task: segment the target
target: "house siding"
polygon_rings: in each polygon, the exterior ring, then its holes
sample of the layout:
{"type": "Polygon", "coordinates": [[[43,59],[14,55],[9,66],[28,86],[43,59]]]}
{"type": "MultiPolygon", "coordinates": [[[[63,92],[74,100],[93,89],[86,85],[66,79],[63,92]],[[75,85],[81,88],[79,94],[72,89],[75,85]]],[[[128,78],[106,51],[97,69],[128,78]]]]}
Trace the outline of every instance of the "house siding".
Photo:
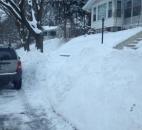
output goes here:
{"type": "Polygon", "coordinates": [[[107,11],[106,12],[105,25],[106,28],[114,27],[118,26],[119,28],[122,24],[123,20],[122,18],[116,18],[115,15],[116,15],[115,12],[116,14],[115,1],[113,0],[102,0],[102,1],[97,2],[99,3],[95,3],[95,4],[92,8],[91,15],[92,13],[91,18],[91,27],[96,29],[100,29],[102,27],[102,23],[100,19],[99,21],[97,18],[97,21],[93,21],[93,9],[96,8],[97,10],[96,9],[97,12],[97,16],[98,14],[98,6],[106,3],[107,5],[107,10],[106,8],[107,11]],[[110,18],[108,18],[108,3],[111,1],[112,1],[112,17],[110,18]]]}
{"type": "MultiPolygon", "coordinates": [[[[134,16],[133,16],[132,12],[133,14],[133,1],[135,0],[132,0],[132,4],[131,17],[127,18],[124,17],[123,23],[122,27],[123,25],[123,28],[127,28],[125,29],[130,28],[137,26],[142,26],[142,0],[141,1],[141,6],[140,15],[134,16]]],[[[124,3],[125,2],[127,1],[123,1],[123,5],[124,3]]]]}
{"type": "MultiPolygon", "coordinates": [[[[142,0],[141,1],[141,8],[140,15],[134,16],[133,15],[133,4],[135,1],[136,0],[131,0],[132,4],[131,10],[130,14],[131,12],[131,17],[126,18],[124,17],[126,12],[125,13],[126,9],[125,6],[123,5],[125,5],[127,1],[125,0],[121,0],[121,17],[117,17],[116,15],[117,9],[117,0],[97,0],[95,1],[93,7],[91,4],[91,27],[97,29],[95,30],[101,29],[102,25],[102,21],[100,20],[98,20],[98,6],[103,4],[106,3],[107,3],[106,10],[105,27],[106,28],[115,28],[114,30],[116,30],[116,28],[120,29],[120,28],[125,29],[133,27],[142,25],[142,0]],[[109,1],[112,1],[112,17],[110,18],[108,18],[108,5],[109,1]],[[96,21],[93,21],[93,13],[95,7],[96,9],[96,21]]],[[[112,30],[114,29],[110,29],[112,30]]]]}

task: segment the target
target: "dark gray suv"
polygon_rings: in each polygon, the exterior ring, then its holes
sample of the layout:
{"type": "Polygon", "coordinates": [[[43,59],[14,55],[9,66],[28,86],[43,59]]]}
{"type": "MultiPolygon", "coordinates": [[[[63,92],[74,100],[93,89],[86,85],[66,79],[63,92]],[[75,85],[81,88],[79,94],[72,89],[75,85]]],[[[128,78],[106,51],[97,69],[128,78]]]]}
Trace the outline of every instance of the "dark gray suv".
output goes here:
{"type": "Polygon", "coordinates": [[[0,85],[5,85],[9,83],[10,82],[12,82],[14,85],[15,89],[20,89],[22,85],[22,67],[20,59],[17,55],[14,49],[9,47],[0,47],[0,85]]]}

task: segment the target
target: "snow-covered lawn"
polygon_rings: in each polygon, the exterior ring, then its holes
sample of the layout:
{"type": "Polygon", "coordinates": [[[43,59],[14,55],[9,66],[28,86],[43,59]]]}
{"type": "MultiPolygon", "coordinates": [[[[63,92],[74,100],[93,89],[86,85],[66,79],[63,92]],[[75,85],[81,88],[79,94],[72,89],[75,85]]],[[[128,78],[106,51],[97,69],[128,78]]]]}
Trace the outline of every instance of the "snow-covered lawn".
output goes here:
{"type": "MultiPolygon", "coordinates": [[[[112,33],[105,33],[104,40],[104,44],[101,44],[101,34],[91,35],[82,36],[74,39],[66,43],[62,43],[60,40],[56,39],[45,41],[44,46],[45,49],[43,55],[35,49],[34,46],[31,46],[31,51],[27,53],[22,50],[24,49],[18,50],[19,54],[23,63],[23,67],[24,71],[23,76],[23,89],[27,92],[27,96],[30,102],[33,107],[43,107],[48,110],[51,108],[56,114],[66,121],[71,125],[76,127],[79,130],[142,130],[142,79],[141,81],[142,75],[142,45],[139,45],[139,49],[135,50],[127,48],[123,50],[119,50],[113,49],[113,46],[124,40],[134,34],[142,30],[142,28],[129,29],[131,30],[112,33]],[[28,94],[29,89],[33,92],[28,94]]],[[[70,130],[66,126],[64,130],[70,130]]]]}

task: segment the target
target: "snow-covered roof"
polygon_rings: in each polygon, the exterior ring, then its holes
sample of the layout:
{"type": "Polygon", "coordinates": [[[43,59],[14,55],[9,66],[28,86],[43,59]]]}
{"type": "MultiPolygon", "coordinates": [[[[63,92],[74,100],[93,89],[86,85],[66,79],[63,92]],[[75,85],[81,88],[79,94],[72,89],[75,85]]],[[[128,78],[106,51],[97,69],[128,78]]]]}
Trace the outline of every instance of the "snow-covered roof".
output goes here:
{"type": "Polygon", "coordinates": [[[3,12],[2,8],[1,10],[0,8],[0,12],[3,12]]]}
{"type": "Polygon", "coordinates": [[[0,17],[3,13],[4,15],[4,11],[0,9],[0,17]]]}
{"type": "Polygon", "coordinates": [[[4,22],[7,18],[7,17],[6,13],[2,10],[0,8],[0,22],[4,22]]]}
{"type": "Polygon", "coordinates": [[[42,26],[42,27],[45,31],[56,30],[57,28],[57,26],[42,26]]]}
{"type": "Polygon", "coordinates": [[[90,12],[91,10],[92,5],[94,4],[96,0],[88,0],[88,1],[83,8],[85,10],[90,12]]]}

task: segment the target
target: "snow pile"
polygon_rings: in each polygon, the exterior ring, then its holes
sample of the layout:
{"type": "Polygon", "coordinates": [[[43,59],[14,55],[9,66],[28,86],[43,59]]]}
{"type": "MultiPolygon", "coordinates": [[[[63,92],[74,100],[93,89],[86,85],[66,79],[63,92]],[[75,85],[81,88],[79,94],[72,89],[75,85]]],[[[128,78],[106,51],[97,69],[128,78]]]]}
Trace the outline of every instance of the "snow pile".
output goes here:
{"type": "Polygon", "coordinates": [[[21,50],[17,51],[22,58],[24,70],[23,84],[23,88],[26,90],[27,87],[31,87],[33,91],[32,95],[28,95],[31,100],[30,102],[35,106],[43,106],[49,108],[54,108],[59,114],[70,122],[80,130],[142,130],[142,105],[141,101],[142,95],[142,86],[141,88],[142,80],[141,81],[142,73],[142,68],[141,70],[142,62],[142,48],[140,45],[138,50],[133,50],[126,48],[124,50],[120,50],[112,49],[115,45],[136,33],[142,30],[142,28],[137,28],[124,31],[112,33],[106,33],[104,42],[103,46],[101,43],[101,34],[83,36],[76,38],[61,46],[60,40],[56,39],[46,41],[45,46],[45,51],[43,54],[39,53],[32,47],[32,51],[27,54],[21,50]]]}

